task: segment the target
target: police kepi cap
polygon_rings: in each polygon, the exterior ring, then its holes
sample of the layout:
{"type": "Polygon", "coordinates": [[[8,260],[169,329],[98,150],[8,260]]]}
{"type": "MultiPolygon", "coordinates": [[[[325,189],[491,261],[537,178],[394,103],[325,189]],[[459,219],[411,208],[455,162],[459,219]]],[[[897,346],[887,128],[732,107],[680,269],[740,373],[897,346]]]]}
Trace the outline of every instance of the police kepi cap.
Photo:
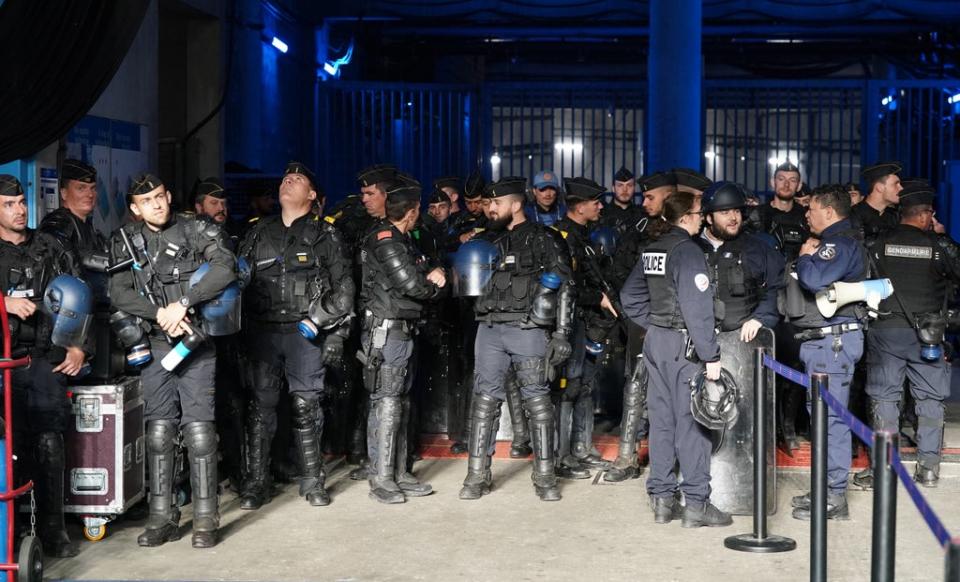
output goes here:
{"type": "Polygon", "coordinates": [[[61,179],[61,184],[65,184],[69,180],[74,180],[86,183],[96,183],[97,173],[95,168],[79,160],[73,159],[67,159],[62,162],[60,175],[61,179]]]}
{"type": "Polygon", "coordinates": [[[305,165],[303,163],[295,161],[289,161],[284,172],[284,176],[291,174],[298,174],[307,178],[310,183],[312,189],[317,190],[317,183],[315,174],[305,165]]]}
{"type": "Polygon", "coordinates": [[[683,186],[697,190],[703,191],[710,187],[713,183],[711,180],[701,173],[689,168],[675,168],[670,171],[674,177],[675,183],[679,186],[683,186]]]}
{"type": "Polygon", "coordinates": [[[208,196],[220,199],[226,199],[227,195],[222,183],[215,177],[207,177],[197,184],[195,196],[197,198],[208,196]]]}
{"type": "Polygon", "coordinates": [[[0,174],[0,196],[18,196],[23,194],[22,186],[18,179],[12,175],[8,174],[0,174]]]}
{"type": "Polygon", "coordinates": [[[411,200],[420,201],[422,190],[421,184],[411,176],[401,173],[396,173],[393,178],[387,184],[385,191],[388,200],[403,201],[411,200]]]}
{"type": "Polygon", "coordinates": [[[527,185],[526,179],[522,177],[505,177],[487,186],[484,197],[487,198],[495,198],[510,195],[516,195],[525,196],[527,185]]]}
{"type": "Polygon", "coordinates": [[[673,172],[654,172],[656,173],[641,177],[638,181],[638,186],[643,193],[657,188],[676,185],[676,181],[673,172]]]}
{"type": "Polygon", "coordinates": [[[164,185],[162,181],[157,177],[149,173],[145,173],[138,176],[132,180],[130,188],[128,192],[128,196],[144,195],[164,185]]]}
{"type": "Polygon", "coordinates": [[[378,183],[391,181],[396,176],[398,169],[396,165],[392,164],[376,164],[363,169],[357,175],[357,180],[360,187],[367,187],[372,186],[378,183]]]}
{"type": "Polygon", "coordinates": [[[870,184],[889,175],[898,174],[902,171],[902,164],[897,161],[888,161],[878,163],[865,168],[861,171],[861,175],[866,182],[870,184]]]}
{"type": "Polygon", "coordinates": [[[573,178],[564,178],[566,197],[567,203],[575,203],[596,200],[600,198],[604,193],[605,189],[594,181],[583,177],[575,177],[573,178]]]}
{"type": "Polygon", "coordinates": [[[445,177],[436,178],[433,182],[433,187],[437,189],[448,188],[452,188],[459,193],[462,189],[460,178],[456,176],[447,176],[445,177]]]}
{"type": "Polygon", "coordinates": [[[543,170],[535,175],[532,183],[534,188],[539,189],[543,189],[549,187],[559,190],[560,186],[559,177],[551,170],[543,170]]]}
{"type": "Polygon", "coordinates": [[[475,199],[481,197],[486,185],[484,180],[479,170],[472,173],[466,180],[464,194],[465,198],[470,199],[475,199]]]}
{"type": "Polygon", "coordinates": [[[438,188],[435,188],[428,199],[428,204],[447,203],[451,202],[449,195],[444,191],[438,188]]]}
{"type": "Polygon", "coordinates": [[[635,179],[635,175],[628,169],[623,165],[616,173],[614,176],[614,181],[619,182],[627,182],[631,180],[635,179]]]}
{"type": "Polygon", "coordinates": [[[901,182],[903,188],[899,194],[899,203],[901,207],[920,205],[933,205],[936,193],[932,186],[925,180],[917,178],[902,179],[901,182]]]}

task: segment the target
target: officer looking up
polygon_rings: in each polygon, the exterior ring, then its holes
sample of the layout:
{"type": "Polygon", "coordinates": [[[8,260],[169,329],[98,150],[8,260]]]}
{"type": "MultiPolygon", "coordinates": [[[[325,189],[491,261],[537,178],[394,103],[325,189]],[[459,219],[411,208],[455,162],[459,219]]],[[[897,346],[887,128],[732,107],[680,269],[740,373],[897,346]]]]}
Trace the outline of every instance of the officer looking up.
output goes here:
{"type": "Polygon", "coordinates": [[[524,214],[525,178],[507,177],[487,187],[490,203],[487,228],[499,234],[492,238],[500,253],[499,262],[476,305],[476,314],[479,325],[475,345],[476,375],[468,449],[469,453],[467,472],[460,494],[460,499],[477,499],[490,492],[492,483],[491,464],[499,409],[505,397],[505,383],[510,370],[514,371],[523,399],[523,407],[529,420],[534,452],[532,479],[536,493],[544,501],[558,501],[561,497],[555,473],[554,437],[554,408],[547,385],[571,353],[570,336],[573,324],[575,294],[568,250],[560,234],[531,221],[524,214]]]}
{"type": "Polygon", "coordinates": [[[683,192],[674,194],[664,201],[662,211],[663,221],[657,223],[651,235],[654,240],[644,249],[640,260],[629,276],[621,292],[621,302],[626,313],[636,324],[647,329],[643,352],[649,379],[648,391],[650,466],[647,488],[656,524],[668,523],[681,515],[677,496],[681,490],[685,499],[682,515],[682,527],[724,526],[732,524],[732,518],[710,503],[710,462],[711,440],[708,431],[694,419],[691,410],[691,381],[705,367],[706,381],[718,381],[721,373],[720,350],[714,329],[714,290],[703,253],[691,237],[699,233],[702,223],[700,202],[694,194],[683,192]],[[678,461],[684,480],[679,484],[674,468],[678,461]]]}
{"type": "MultiPolygon", "coordinates": [[[[816,303],[816,293],[838,282],[862,282],[867,276],[867,254],[859,240],[859,232],[849,223],[850,198],[840,185],[819,187],[813,192],[806,215],[812,233],[820,238],[809,238],[802,246],[795,265],[796,279],[787,278],[787,316],[798,331],[797,337],[803,342],[800,348],[800,358],[807,374],[828,374],[830,393],[846,407],[855,367],[863,353],[862,309],[852,302],[840,308],[832,318],[823,316],[816,303]],[[792,300],[799,292],[801,301],[792,300]]],[[[850,428],[829,408],[828,429],[828,486],[827,519],[844,520],[850,518],[845,494],[852,454],[850,428]]],[[[810,519],[810,497],[808,493],[792,499],[794,518],[804,520],[810,519]]]]}
{"type": "MultiPolygon", "coordinates": [[[[139,546],[156,546],[179,539],[179,510],[172,495],[178,434],[181,430],[189,455],[193,503],[193,548],[206,548],[216,546],[219,521],[218,505],[217,444],[215,425],[215,348],[200,334],[201,317],[191,309],[215,297],[235,280],[235,256],[227,249],[219,226],[191,215],[173,215],[170,210],[171,195],[161,181],[153,175],[145,174],[134,179],[127,196],[131,213],[142,221],[122,226],[111,238],[111,250],[114,264],[133,257],[136,268],[119,271],[111,276],[110,293],[113,307],[144,320],[154,358],[141,371],[145,408],[147,461],[150,468],[149,515],[145,530],[137,539],[139,546]],[[164,333],[176,343],[187,338],[198,343],[183,362],[171,369],[164,365],[174,346],[164,338],[164,333]],[[205,262],[207,273],[195,284],[190,281],[205,262]]],[[[184,344],[179,343],[174,356],[182,355],[184,344]]]]}

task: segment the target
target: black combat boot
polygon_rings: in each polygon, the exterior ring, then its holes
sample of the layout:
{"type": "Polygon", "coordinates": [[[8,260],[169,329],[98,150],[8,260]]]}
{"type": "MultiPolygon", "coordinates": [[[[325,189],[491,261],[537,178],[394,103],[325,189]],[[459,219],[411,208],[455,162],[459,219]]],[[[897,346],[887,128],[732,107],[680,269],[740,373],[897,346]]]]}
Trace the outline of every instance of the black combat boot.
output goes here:
{"type": "Polygon", "coordinates": [[[395,472],[396,464],[404,461],[397,459],[397,442],[400,428],[402,412],[402,404],[398,396],[385,396],[374,402],[372,414],[377,415],[377,425],[375,438],[377,442],[377,453],[369,472],[370,497],[379,502],[387,504],[404,503],[406,499],[404,494],[395,480],[395,472]]]}
{"type": "Polygon", "coordinates": [[[506,393],[508,408],[511,417],[512,433],[512,440],[510,452],[510,457],[516,459],[525,458],[531,455],[533,451],[530,445],[531,438],[527,419],[522,404],[522,399],[519,387],[512,376],[506,383],[506,393]]]}
{"type": "MultiPolygon", "coordinates": [[[[849,511],[845,493],[836,494],[828,493],[827,500],[827,519],[842,521],[849,520],[849,511]]],[[[806,521],[810,521],[812,512],[811,505],[811,498],[809,493],[792,498],[792,504],[794,508],[792,515],[795,519],[806,521]]]]}
{"type": "Polygon", "coordinates": [[[409,428],[411,404],[408,397],[403,397],[401,423],[401,427],[398,433],[397,459],[395,475],[395,481],[406,497],[420,497],[429,495],[433,492],[432,485],[420,482],[406,467],[406,463],[402,461],[408,458],[408,439],[406,438],[409,428]]]}
{"type": "Polygon", "coordinates": [[[159,546],[167,542],[180,539],[179,524],[180,512],[174,503],[172,494],[176,451],[176,443],[178,430],[175,422],[167,420],[155,420],[147,423],[145,436],[148,462],[150,467],[149,514],[145,531],[138,536],[138,545],[145,547],[159,546]]]}
{"type": "Polygon", "coordinates": [[[478,394],[473,396],[468,449],[468,471],[459,494],[460,499],[467,500],[479,499],[490,492],[492,488],[491,457],[490,450],[494,442],[495,436],[494,432],[497,425],[500,411],[501,402],[486,394],[478,394]]]}
{"type": "Polygon", "coordinates": [[[301,467],[301,473],[299,493],[313,506],[325,506],[330,504],[331,500],[329,495],[325,488],[325,473],[322,454],[320,446],[323,422],[323,413],[318,399],[308,400],[296,393],[292,396],[294,436],[301,467]]]}
{"type": "Polygon", "coordinates": [[[922,461],[918,461],[915,469],[914,480],[922,486],[929,488],[934,488],[938,486],[940,468],[939,462],[922,461]]]}
{"type": "Polygon", "coordinates": [[[219,526],[217,456],[217,437],[214,422],[191,422],[183,428],[184,439],[189,456],[193,511],[192,546],[196,548],[212,548],[218,543],[217,530],[219,526]]]}
{"type": "Polygon", "coordinates": [[[650,495],[649,500],[649,504],[654,514],[654,521],[658,524],[668,524],[673,520],[682,517],[683,509],[679,501],[680,495],[678,491],[672,495],[666,496],[656,496],[650,495]]]}
{"type": "Polygon", "coordinates": [[[544,501],[559,501],[561,497],[555,470],[554,441],[555,428],[554,421],[554,406],[549,395],[542,395],[524,400],[524,405],[529,416],[530,422],[534,455],[532,479],[538,496],[544,501]]]}
{"type": "Polygon", "coordinates": [[[733,522],[732,517],[727,513],[721,511],[708,501],[706,502],[695,502],[688,500],[683,510],[681,526],[685,528],[708,527],[722,527],[731,525],[733,522]]]}
{"type": "Polygon", "coordinates": [[[64,558],[76,556],[79,551],[76,544],[72,543],[67,533],[63,514],[64,494],[63,486],[64,482],[65,454],[62,434],[55,432],[45,432],[37,435],[35,445],[35,456],[38,473],[36,482],[39,514],[38,532],[45,553],[51,557],[64,558]]]}
{"type": "MultiPolygon", "coordinates": [[[[572,455],[570,446],[573,417],[574,402],[566,399],[562,395],[554,406],[555,416],[555,424],[559,429],[555,472],[558,477],[571,480],[586,479],[591,478],[591,472],[572,455]]],[[[579,390],[579,379],[569,379],[566,390],[579,390]]]]}
{"type": "Polygon", "coordinates": [[[240,499],[240,508],[244,510],[255,510],[270,501],[272,486],[272,474],[270,470],[270,453],[273,436],[272,432],[268,428],[268,423],[263,414],[254,404],[248,410],[247,434],[246,471],[240,499]]]}

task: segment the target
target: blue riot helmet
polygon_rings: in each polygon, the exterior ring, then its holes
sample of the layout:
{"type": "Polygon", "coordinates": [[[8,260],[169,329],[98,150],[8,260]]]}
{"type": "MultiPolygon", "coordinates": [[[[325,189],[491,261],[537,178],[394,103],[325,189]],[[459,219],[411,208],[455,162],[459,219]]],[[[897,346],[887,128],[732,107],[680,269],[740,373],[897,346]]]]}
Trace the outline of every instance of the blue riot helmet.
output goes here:
{"type": "Polygon", "coordinates": [[[70,275],[58,275],[47,287],[43,296],[43,300],[46,310],[52,317],[53,323],[51,337],[51,341],[53,345],[65,348],[74,347],[81,347],[85,342],[93,316],[93,294],[88,285],[81,280],[70,275]]]}
{"type": "MultiPolygon", "coordinates": [[[[230,335],[240,331],[241,323],[241,283],[235,280],[228,285],[219,295],[199,305],[198,309],[201,317],[201,329],[207,335],[216,337],[230,335]]],[[[189,281],[190,289],[198,284],[209,270],[209,265],[204,263],[194,272],[189,281]]]]}
{"type": "Polygon", "coordinates": [[[701,208],[704,213],[708,213],[731,209],[744,208],[747,204],[747,191],[741,186],[733,182],[725,181],[715,182],[707,188],[703,195],[701,208]]]}
{"type": "Polygon", "coordinates": [[[618,237],[615,229],[608,226],[601,226],[591,231],[590,236],[591,242],[598,247],[601,254],[608,257],[613,257],[616,253],[618,237]]]}
{"type": "Polygon", "coordinates": [[[460,246],[453,258],[453,280],[452,285],[454,296],[461,297],[477,297],[481,295],[485,286],[490,280],[499,262],[500,256],[499,250],[493,243],[483,240],[471,239],[460,246]]]}

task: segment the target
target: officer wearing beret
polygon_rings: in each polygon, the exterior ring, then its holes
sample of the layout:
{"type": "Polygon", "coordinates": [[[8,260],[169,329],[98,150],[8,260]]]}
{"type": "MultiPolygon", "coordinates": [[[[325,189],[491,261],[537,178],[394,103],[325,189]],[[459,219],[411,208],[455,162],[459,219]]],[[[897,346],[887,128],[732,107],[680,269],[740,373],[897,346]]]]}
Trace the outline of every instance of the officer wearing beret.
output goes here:
{"type": "Polygon", "coordinates": [[[532,192],[534,200],[526,205],[525,212],[528,220],[548,226],[556,224],[565,214],[566,210],[564,204],[560,200],[560,185],[559,176],[551,170],[543,170],[535,175],[532,184],[532,192]]]}
{"type": "Polygon", "coordinates": [[[371,400],[367,432],[368,440],[370,498],[382,503],[404,503],[407,497],[430,495],[433,487],[419,481],[407,468],[408,446],[408,427],[410,420],[410,391],[415,372],[414,336],[425,302],[438,296],[447,282],[443,268],[431,267],[410,236],[419,219],[421,187],[411,180],[396,177],[384,184],[385,216],[363,239],[361,255],[363,276],[360,296],[363,310],[361,343],[364,379],[371,400]]]}
{"type": "Polygon", "coordinates": [[[899,194],[902,188],[899,174],[902,170],[902,165],[898,162],[882,162],[866,168],[860,173],[866,185],[867,195],[863,201],[852,208],[851,213],[851,223],[862,231],[864,240],[869,242],[880,235],[893,229],[898,223],[896,206],[899,202],[899,194]]]}
{"type": "Polygon", "coordinates": [[[938,483],[944,425],[944,401],[950,394],[950,371],[941,349],[945,325],[945,312],[949,283],[960,284],[960,246],[946,235],[933,232],[935,191],[927,184],[915,181],[899,193],[900,223],[890,231],[879,235],[869,247],[871,259],[878,271],[877,276],[891,278],[895,293],[880,304],[880,315],[867,331],[867,392],[872,402],[873,429],[897,432],[904,380],[908,378],[918,420],[917,435],[918,460],[914,479],[924,486],[933,487],[938,483]]]}
{"type": "Polygon", "coordinates": [[[570,335],[573,325],[575,292],[568,250],[560,234],[530,220],[524,215],[525,178],[507,177],[488,186],[487,191],[490,201],[488,228],[494,232],[491,240],[499,249],[500,261],[476,303],[476,315],[479,326],[475,346],[476,368],[467,475],[460,493],[460,499],[477,499],[490,492],[492,481],[490,466],[494,449],[497,418],[505,393],[505,384],[510,370],[514,373],[520,390],[533,439],[534,458],[532,479],[536,493],[542,501],[555,501],[561,498],[555,471],[554,433],[554,408],[547,383],[555,377],[554,371],[571,355],[570,335]]]}
{"type": "Polygon", "coordinates": [[[673,175],[676,185],[677,192],[688,192],[701,197],[713,182],[701,173],[689,168],[674,168],[669,172],[673,175]]]}
{"type": "Polygon", "coordinates": [[[284,378],[288,386],[292,410],[291,421],[301,470],[300,494],[312,506],[328,506],[330,498],[325,488],[325,473],[320,447],[324,422],[321,402],[328,393],[325,383],[325,366],[338,364],[343,357],[345,339],[348,334],[355,293],[350,262],[338,230],[312,212],[317,195],[316,177],[303,163],[289,162],[279,188],[280,214],[262,219],[245,236],[238,253],[252,268],[251,280],[244,294],[244,306],[247,317],[244,326],[245,359],[251,394],[247,424],[247,473],[241,496],[241,509],[258,509],[270,496],[270,450],[277,427],[277,408],[284,378]],[[309,319],[313,325],[313,337],[298,331],[298,324],[309,319]]]}
{"type": "Polygon", "coordinates": [[[58,557],[74,557],[78,551],[66,532],[63,513],[65,456],[63,437],[70,415],[71,404],[67,394],[67,377],[76,376],[84,362],[85,354],[79,345],[68,347],[52,345],[50,318],[37,308],[48,285],[58,274],[78,274],[74,254],[63,252],[61,242],[48,234],[27,228],[27,205],[21,185],[13,175],[0,175],[0,277],[6,309],[10,315],[11,347],[15,357],[30,354],[31,366],[12,369],[14,425],[18,434],[16,453],[21,460],[30,459],[36,488],[39,517],[37,530],[46,554],[58,557]]]}
{"type": "Polygon", "coordinates": [[[149,515],[145,531],[137,538],[140,546],[157,546],[179,538],[179,511],[172,493],[178,435],[181,431],[188,450],[193,497],[193,547],[212,548],[217,542],[218,514],[217,441],[215,427],[215,350],[211,342],[202,342],[171,372],[161,364],[174,347],[164,339],[164,334],[178,342],[186,336],[197,337],[201,322],[196,307],[217,296],[235,279],[235,255],[227,249],[220,227],[191,215],[172,215],[170,208],[171,195],[161,181],[150,173],[134,178],[127,196],[130,210],[141,221],[123,226],[110,239],[114,265],[132,257],[137,268],[116,272],[111,276],[110,295],[114,307],[142,319],[149,332],[153,360],[140,371],[145,403],[147,461],[151,468],[149,515]],[[206,262],[208,270],[198,283],[191,285],[191,277],[206,262]]]}
{"type": "MultiPolygon", "coordinates": [[[[800,357],[807,374],[828,374],[830,393],[845,406],[848,402],[854,370],[863,353],[863,335],[860,308],[855,302],[842,306],[832,318],[823,316],[816,304],[816,294],[837,282],[860,282],[866,279],[868,262],[865,250],[859,239],[859,231],[850,224],[850,196],[838,185],[827,185],[814,190],[806,216],[812,233],[820,238],[810,238],[801,246],[800,255],[794,266],[795,277],[787,277],[787,305],[794,304],[790,296],[798,294],[803,306],[798,309],[788,306],[786,316],[800,333],[796,336],[801,340],[800,357]]],[[[828,431],[828,488],[827,519],[849,519],[849,513],[845,494],[851,459],[851,433],[847,425],[829,408],[828,431]]],[[[806,520],[810,519],[810,496],[806,494],[792,498],[794,518],[806,520]]]]}
{"type": "Polygon", "coordinates": [[[636,324],[647,329],[643,350],[645,364],[649,375],[648,404],[650,424],[650,471],[647,488],[656,523],[667,523],[680,516],[678,493],[682,490],[686,503],[682,510],[683,527],[722,526],[731,524],[733,520],[710,503],[710,436],[705,427],[695,421],[691,412],[690,381],[705,367],[706,380],[720,379],[720,350],[714,329],[714,290],[703,253],[692,237],[699,233],[702,223],[700,201],[695,195],[685,192],[671,195],[662,206],[663,221],[651,232],[653,241],[647,246],[621,291],[621,302],[626,313],[636,324]],[[678,462],[684,479],[678,486],[674,465],[678,462]]]}
{"type": "Polygon", "coordinates": [[[601,226],[608,226],[615,229],[619,235],[623,235],[628,229],[633,227],[647,215],[642,207],[634,203],[636,192],[636,178],[632,172],[625,167],[621,167],[614,176],[613,195],[609,203],[605,204],[601,212],[600,218],[597,224],[601,226]]]}

